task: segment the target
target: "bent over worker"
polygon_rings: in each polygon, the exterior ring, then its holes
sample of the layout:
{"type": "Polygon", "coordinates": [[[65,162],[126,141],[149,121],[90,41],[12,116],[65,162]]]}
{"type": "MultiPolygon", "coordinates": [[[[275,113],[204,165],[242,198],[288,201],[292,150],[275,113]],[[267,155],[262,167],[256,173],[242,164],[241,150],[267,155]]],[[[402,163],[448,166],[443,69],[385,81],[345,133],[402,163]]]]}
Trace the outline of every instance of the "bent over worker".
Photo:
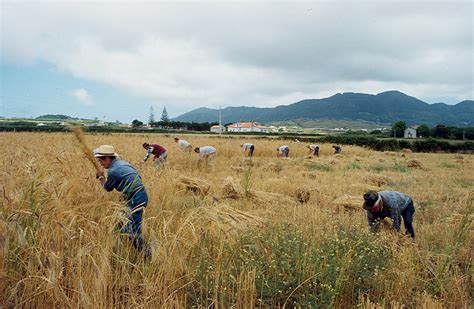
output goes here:
{"type": "Polygon", "coordinates": [[[288,157],[289,155],[289,147],[285,145],[281,146],[276,148],[277,152],[277,157],[288,157]]]}
{"type": "Polygon", "coordinates": [[[251,157],[253,156],[254,150],[255,148],[253,144],[249,143],[245,143],[240,145],[243,149],[244,150],[244,154],[248,149],[248,156],[251,157]]]}
{"type": "Polygon", "coordinates": [[[94,156],[98,159],[100,164],[103,168],[108,170],[108,174],[107,179],[104,175],[104,170],[98,171],[96,177],[106,191],[116,190],[122,193],[129,209],[131,213],[129,217],[129,222],[123,226],[117,226],[121,231],[128,235],[134,247],[139,251],[144,251],[145,257],[149,257],[152,253],[142,236],[142,217],[144,209],[148,203],[148,196],[140,176],[134,167],[124,160],[119,160],[113,146],[109,145],[102,145],[95,150],[94,156]]]}
{"type": "Polygon", "coordinates": [[[174,140],[177,144],[180,150],[188,152],[191,152],[192,150],[192,146],[188,141],[181,139],[177,137],[175,137],[174,140]]]}
{"type": "Polygon", "coordinates": [[[166,150],[163,146],[156,144],[151,144],[151,145],[145,142],[142,146],[147,150],[147,153],[142,162],[144,164],[152,153],[154,155],[153,159],[155,162],[156,168],[159,170],[162,164],[166,162],[168,155],[166,150]]]}
{"type": "Polygon", "coordinates": [[[393,228],[400,232],[401,218],[403,218],[404,225],[406,230],[406,234],[409,234],[413,239],[415,236],[413,225],[413,215],[415,211],[412,198],[406,194],[396,191],[382,191],[378,192],[374,191],[369,191],[364,194],[364,202],[363,207],[367,212],[367,217],[369,226],[372,232],[376,233],[380,221],[387,217],[391,218],[393,222],[393,228]]]}
{"type": "Polygon", "coordinates": [[[308,144],[309,151],[310,149],[310,154],[314,156],[319,156],[319,145],[314,144],[310,144],[309,146],[308,144]]]}

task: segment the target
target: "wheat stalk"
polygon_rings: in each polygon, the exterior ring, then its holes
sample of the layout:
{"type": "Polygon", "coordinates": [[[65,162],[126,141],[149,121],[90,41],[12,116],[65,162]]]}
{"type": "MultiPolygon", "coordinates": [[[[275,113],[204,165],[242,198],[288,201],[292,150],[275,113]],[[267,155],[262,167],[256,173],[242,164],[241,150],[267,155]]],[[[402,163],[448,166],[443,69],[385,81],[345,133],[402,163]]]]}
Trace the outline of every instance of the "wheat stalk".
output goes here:
{"type": "Polygon", "coordinates": [[[85,137],[83,132],[81,128],[79,127],[71,127],[70,129],[74,134],[74,135],[79,142],[79,144],[83,152],[86,156],[86,157],[94,166],[97,171],[101,170],[99,165],[96,159],[93,155],[85,140],[85,137]]]}

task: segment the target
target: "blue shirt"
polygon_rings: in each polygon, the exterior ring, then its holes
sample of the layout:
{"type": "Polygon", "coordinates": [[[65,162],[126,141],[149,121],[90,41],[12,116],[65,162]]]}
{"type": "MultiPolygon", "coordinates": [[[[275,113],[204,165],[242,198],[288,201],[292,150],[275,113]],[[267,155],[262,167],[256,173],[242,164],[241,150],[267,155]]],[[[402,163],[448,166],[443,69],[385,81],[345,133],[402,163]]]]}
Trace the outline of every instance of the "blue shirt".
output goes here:
{"type": "Polygon", "coordinates": [[[393,222],[393,228],[400,232],[401,218],[401,214],[409,205],[413,203],[412,198],[406,194],[396,191],[380,191],[378,193],[383,201],[383,206],[382,211],[378,212],[372,212],[368,210],[367,213],[368,222],[370,226],[372,231],[376,231],[376,226],[375,221],[378,219],[383,219],[387,217],[391,218],[393,222]]]}
{"type": "Polygon", "coordinates": [[[104,185],[105,190],[110,191],[114,189],[124,194],[127,198],[129,201],[133,196],[135,194],[142,191],[146,194],[145,189],[141,178],[137,171],[127,162],[123,160],[114,159],[112,163],[108,170],[108,176],[106,181],[104,185]]]}

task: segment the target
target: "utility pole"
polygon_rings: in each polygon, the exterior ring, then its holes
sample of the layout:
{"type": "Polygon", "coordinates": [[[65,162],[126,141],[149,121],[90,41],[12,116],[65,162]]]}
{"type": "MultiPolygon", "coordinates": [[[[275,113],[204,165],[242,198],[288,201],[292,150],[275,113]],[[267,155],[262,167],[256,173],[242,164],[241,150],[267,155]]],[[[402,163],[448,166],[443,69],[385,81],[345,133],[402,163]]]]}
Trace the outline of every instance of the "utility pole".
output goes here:
{"type": "Polygon", "coordinates": [[[219,135],[221,136],[222,131],[221,116],[221,107],[219,107],[219,135]]]}

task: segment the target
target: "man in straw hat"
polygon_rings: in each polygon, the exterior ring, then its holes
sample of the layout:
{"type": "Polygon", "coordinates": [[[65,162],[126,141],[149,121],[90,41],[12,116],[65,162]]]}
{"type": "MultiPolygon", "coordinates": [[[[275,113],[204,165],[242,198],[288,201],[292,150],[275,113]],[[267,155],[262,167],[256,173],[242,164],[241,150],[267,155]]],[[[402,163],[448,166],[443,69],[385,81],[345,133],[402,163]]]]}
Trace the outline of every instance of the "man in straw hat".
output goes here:
{"type": "Polygon", "coordinates": [[[145,257],[150,257],[150,250],[142,236],[142,219],[143,211],[148,202],[148,197],[141,178],[137,171],[126,161],[118,159],[114,147],[110,145],[102,145],[94,150],[94,156],[98,159],[100,164],[103,168],[108,170],[108,177],[104,177],[104,170],[98,171],[95,175],[105,190],[110,191],[115,189],[123,194],[131,213],[129,217],[129,222],[123,226],[119,226],[121,232],[128,234],[133,246],[139,251],[144,251],[145,257]]]}
{"type": "Polygon", "coordinates": [[[406,234],[409,234],[413,239],[415,236],[413,225],[413,215],[415,211],[412,198],[406,194],[396,191],[382,191],[378,192],[374,191],[369,191],[364,194],[364,202],[363,207],[367,212],[368,223],[372,232],[376,232],[377,230],[379,221],[387,217],[391,218],[393,222],[393,228],[400,232],[401,218],[403,218],[404,225],[406,230],[406,234]]]}

